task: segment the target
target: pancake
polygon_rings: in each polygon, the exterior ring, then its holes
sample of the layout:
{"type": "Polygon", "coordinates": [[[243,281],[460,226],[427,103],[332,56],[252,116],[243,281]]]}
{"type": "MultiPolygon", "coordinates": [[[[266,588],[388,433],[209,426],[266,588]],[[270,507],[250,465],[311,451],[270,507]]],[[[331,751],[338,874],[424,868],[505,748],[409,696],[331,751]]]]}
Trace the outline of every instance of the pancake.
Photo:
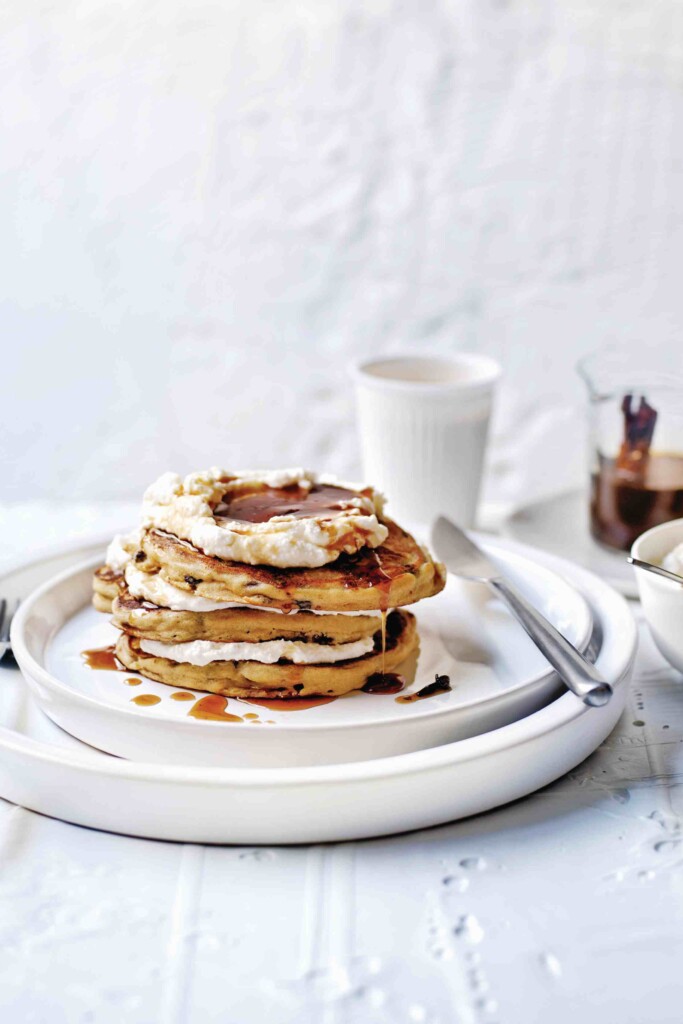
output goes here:
{"type": "Polygon", "coordinates": [[[381,625],[377,616],[320,615],[302,611],[289,615],[278,612],[254,608],[222,609],[208,612],[178,611],[163,608],[133,596],[124,585],[113,602],[113,624],[133,636],[170,643],[204,640],[230,642],[257,642],[279,639],[301,640],[322,643],[349,643],[374,634],[381,625]]]}
{"type": "Polygon", "coordinates": [[[112,605],[119,592],[120,588],[124,581],[123,573],[113,569],[106,564],[97,569],[93,575],[93,595],[92,602],[96,610],[107,613],[112,611],[112,605]]]}
{"type": "Polygon", "coordinates": [[[195,666],[148,654],[140,650],[140,640],[125,631],[116,643],[116,657],[127,668],[159,682],[175,686],[219,694],[226,697],[279,698],[340,695],[361,688],[370,676],[383,671],[392,673],[405,663],[409,664],[419,645],[414,616],[404,611],[395,611],[388,617],[386,651],[384,656],[379,648],[363,657],[330,664],[296,665],[290,662],[267,664],[251,661],[214,661],[205,666],[195,666]]]}
{"type": "Polygon", "coordinates": [[[335,562],[316,568],[279,569],[267,566],[253,566],[208,556],[185,541],[157,530],[146,531],[141,538],[141,549],[146,559],[140,561],[145,568],[159,569],[163,578],[177,588],[216,601],[235,601],[254,605],[290,608],[295,604],[304,609],[313,608],[329,612],[386,609],[413,603],[440,592],[445,584],[445,570],[439,563],[435,563],[411,535],[389,520],[384,520],[389,532],[384,543],[375,549],[365,548],[354,555],[341,555],[335,562]]]}

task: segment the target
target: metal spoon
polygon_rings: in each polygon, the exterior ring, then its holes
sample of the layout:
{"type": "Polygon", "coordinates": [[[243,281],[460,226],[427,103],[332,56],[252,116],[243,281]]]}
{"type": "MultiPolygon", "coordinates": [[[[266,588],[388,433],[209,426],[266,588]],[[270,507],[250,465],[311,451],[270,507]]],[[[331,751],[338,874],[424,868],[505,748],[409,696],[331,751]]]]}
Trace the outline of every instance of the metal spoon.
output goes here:
{"type": "Polygon", "coordinates": [[[658,565],[641,560],[628,555],[626,560],[634,566],[651,572],[657,575],[661,576],[679,584],[683,586],[683,577],[658,565]]]}

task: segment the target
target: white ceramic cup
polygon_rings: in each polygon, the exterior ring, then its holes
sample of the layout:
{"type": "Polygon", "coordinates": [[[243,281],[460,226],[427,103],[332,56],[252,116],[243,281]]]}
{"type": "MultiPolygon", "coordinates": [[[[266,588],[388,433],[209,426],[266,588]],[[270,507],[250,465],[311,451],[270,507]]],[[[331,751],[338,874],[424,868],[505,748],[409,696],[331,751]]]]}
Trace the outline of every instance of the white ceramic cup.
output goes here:
{"type": "Polygon", "coordinates": [[[364,478],[387,496],[390,516],[410,523],[428,524],[441,513],[450,517],[460,526],[468,527],[474,524],[481,482],[494,387],[501,373],[499,365],[489,357],[459,352],[452,356],[397,356],[376,358],[358,363],[355,372],[359,426],[364,478]]]}

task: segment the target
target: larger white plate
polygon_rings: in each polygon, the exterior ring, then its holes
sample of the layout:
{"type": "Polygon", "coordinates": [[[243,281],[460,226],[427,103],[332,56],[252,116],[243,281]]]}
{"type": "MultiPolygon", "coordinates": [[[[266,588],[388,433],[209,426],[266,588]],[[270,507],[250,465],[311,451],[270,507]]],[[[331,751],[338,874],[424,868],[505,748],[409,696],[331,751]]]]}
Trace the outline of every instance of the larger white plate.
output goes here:
{"type": "MultiPolygon", "coordinates": [[[[131,835],[192,842],[262,844],[333,841],[368,837],[434,825],[490,809],[525,795],[553,781],[587,757],[611,731],[623,709],[636,647],[635,623],[624,600],[594,576],[563,561],[506,542],[505,549],[537,558],[581,590],[591,606],[596,625],[593,639],[599,649],[597,667],[616,688],[612,701],[603,708],[588,709],[569,692],[533,714],[496,731],[429,750],[366,762],[314,768],[266,769],[213,769],[123,761],[87,747],[55,726],[35,705],[18,670],[0,666],[0,795],[39,812],[79,824],[131,835]]],[[[1,592],[10,597],[24,594],[40,574],[46,579],[55,572],[55,560],[7,574],[0,582],[1,592]]]]}
{"type": "MultiPolygon", "coordinates": [[[[94,670],[85,664],[81,652],[113,645],[118,634],[107,617],[91,607],[92,571],[98,559],[57,576],[25,601],[13,629],[13,650],[42,708],[58,725],[90,744],[114,754],[138,760],[224,767],[267,767],[324,764],[371,759],[420,749],[489,731],[538,709],[561,689],[548,664],[507,610],[482,585],[451,579],[445,592],[417,606],[421,647],[415,683],[405,692],[414,692],[444,673],[451,679],[452,691],[411,703],[398,702],[393,696],[357,692],[327,704],[293,712],[300,705],[286,701],[287,712],[231,699],[225,709],[237,722],[199,720],[188,715],[196,702],[177,702],[178,689],[146,680],[131,690],[130,682],[141,682],[136,673],[94,670]],[[136,703],[140,696],[158,701],[153,705],[136,703]]],[[[592,632],[592,617],[585,599],[558,575],[488,538],[481,543],[511,578],[575,645],[585,650],[592,632]]]]}

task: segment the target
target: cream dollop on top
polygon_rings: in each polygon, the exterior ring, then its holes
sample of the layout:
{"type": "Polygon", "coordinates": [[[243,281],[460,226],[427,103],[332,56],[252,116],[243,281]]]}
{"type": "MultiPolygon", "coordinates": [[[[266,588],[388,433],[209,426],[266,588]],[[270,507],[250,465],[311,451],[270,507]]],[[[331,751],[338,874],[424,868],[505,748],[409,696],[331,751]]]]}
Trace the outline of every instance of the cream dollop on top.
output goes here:
{"type": "Polygon", "coordinates": [[[683,542],[669,552],[662,561],[662,567],[679,575],[683,576],[683,542]]]}
{"type": "Polygon", "coordinates": [[[174,473],[165,473],[146,490],[143,501],[142,528],[157,528],[187,541],[208,555],[253,565],[266,565],[283,568],[306,567],[315,568],[333,561],[343,552],[353,554],[364,546],[377,547],[386,539],[389,530],[378,520],[382,510],[382,498],[371,489],[342,483],[332,477],[319,477],[305,470],[230,472],[217,467],[182,478],[174,473]],[[262,523],[223,518],[218,522],[214,516],[214,508],[226,495],[242,493],[251,484],[274,488],[297,486],[307,491],[315,485],[332,485],[354,491],[353,496],[340,502],[335,512],[323,512],[302,518],[291,514],[277,515],[262,523]]]}

